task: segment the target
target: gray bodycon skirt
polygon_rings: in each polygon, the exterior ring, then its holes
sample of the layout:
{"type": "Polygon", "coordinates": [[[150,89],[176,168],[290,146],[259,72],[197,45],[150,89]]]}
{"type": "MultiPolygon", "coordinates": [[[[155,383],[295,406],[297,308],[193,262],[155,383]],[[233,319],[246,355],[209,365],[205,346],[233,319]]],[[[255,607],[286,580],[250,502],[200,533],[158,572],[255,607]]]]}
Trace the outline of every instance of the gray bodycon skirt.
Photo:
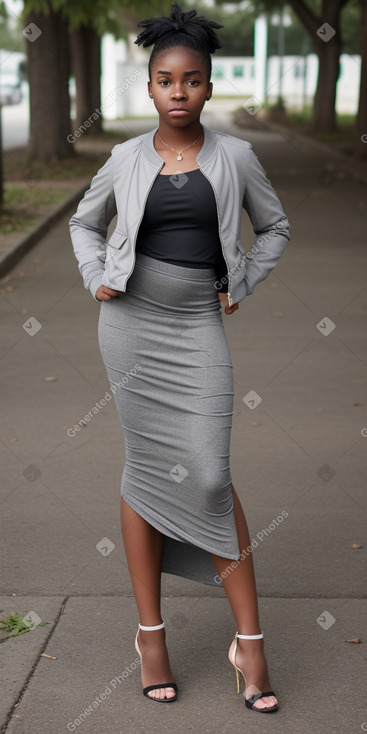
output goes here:
{"type": "Polygon", "coordinates": [[[239,560],[240,552],[233,508],[230,466],[230,439],[233,410],[233,371],[230,352],[224,330],[220,302],[214,285],[216,278],[214,269],[188,268],[156,259],[137,252],[134,270],[127,282],[127,289],[116,297],[101,303],[98,330],[99,345],[124,434],[126,460],[121,479],[121,496],[142,517],[163,534],[162,572],[174,574],[215,586],[221,586],[210,553],[234,560],[239,560]]]}

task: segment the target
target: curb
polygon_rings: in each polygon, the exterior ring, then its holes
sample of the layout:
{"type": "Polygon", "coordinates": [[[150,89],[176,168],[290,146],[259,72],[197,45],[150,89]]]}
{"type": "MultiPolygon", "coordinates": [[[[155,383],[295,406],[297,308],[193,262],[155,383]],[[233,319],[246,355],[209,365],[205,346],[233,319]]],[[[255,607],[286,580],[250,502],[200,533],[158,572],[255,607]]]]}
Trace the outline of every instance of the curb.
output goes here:
{"type": "Polygon", "coordinates": [[[0,257],[0,277],[4,276],[11,270],[12,270],[25,254],[33,248],[39,241],[62,217],[72,206],[78,204],[80,200],[91,183],[88,181],[85,185],[74,192],[52,213],[46,216],[12,247],[0,257]]]}

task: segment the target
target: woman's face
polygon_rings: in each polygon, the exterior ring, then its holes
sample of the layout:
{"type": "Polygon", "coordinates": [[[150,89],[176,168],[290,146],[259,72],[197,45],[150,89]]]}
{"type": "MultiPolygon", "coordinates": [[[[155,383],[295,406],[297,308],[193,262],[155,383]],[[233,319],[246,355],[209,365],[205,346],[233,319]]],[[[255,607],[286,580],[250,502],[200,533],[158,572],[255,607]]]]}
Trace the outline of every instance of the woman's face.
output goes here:
{"type": "Polygon", "coordinates": [[[160,117],[169,125],[182,128],[192,124],[198,120],[205,103],[212,95],[212,83],[208,81],[208,75],[206,67],[201,55],[193,50],[182,47],[173,47],[159,54],[155,60],[151,70],[151,79],[148,83],[148,91],[153,100],[160,117]]]}

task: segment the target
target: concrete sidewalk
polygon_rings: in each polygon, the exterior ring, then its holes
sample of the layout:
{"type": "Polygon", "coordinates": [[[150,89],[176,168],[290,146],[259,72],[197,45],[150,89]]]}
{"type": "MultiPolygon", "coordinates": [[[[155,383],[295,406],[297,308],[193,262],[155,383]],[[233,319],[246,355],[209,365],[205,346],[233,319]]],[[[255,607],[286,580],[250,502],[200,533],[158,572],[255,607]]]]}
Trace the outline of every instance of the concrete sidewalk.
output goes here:
{"type": "MultiPolygon", "coordinates": [[[[366,394],[366,186],[342,173],[331,174],[328,152],[302,150],[277,132],[247,132],[231,125],[230,117],[202,118],[211,127],[251,140],[278,193],[292,225],[292,238],[276,270],[240,306],[238,313],[223,317],[234,366],[235,396],[231,450],[232,480],[243,504],[256,547],[254,553],[261,617],[272,683],[281,705],[273,717],[258,716],[246,709],[242,696],[235,696],[235,673],[226,656],[236,628],[223,590],[163,574],[162,603],[171,661],[179,688],[179,699],[170,707],[161,707],[143,697],[134,640],[138,619],[124,554],[119,522],[120,482],[124,461],[123,434],[112,400],[73,438],[66,433],[105,395],[109,385],[97,343],[98,305],[83,287],[66,226],[72,210],[48,233],[11,273],[12,290],[2,295],[1,381],[4,386],[0,449],[2,461],[1,507],[3,570],[0,592],[0,619],[12,611],[37,614],[47,625],[1,643],[1,732],[23,734],[56,734],[72,731],[100,734],[204,731],[229,734],[247,727],[254,734],[355,733],[367,730],[365,700],[366,638],[366,496],[365,489],[367,437],[366,394]],[[252,389],[262,398],[254,410],[242,400],[252,389]],[[104,554],[95,547],[106,537],[110,552],[104,554]],[[360,637],[362,645],[345,642],[360,637]]],[[[250,249],[253,237],[249,223],[244,220],[243,233],[250,249]]]]}

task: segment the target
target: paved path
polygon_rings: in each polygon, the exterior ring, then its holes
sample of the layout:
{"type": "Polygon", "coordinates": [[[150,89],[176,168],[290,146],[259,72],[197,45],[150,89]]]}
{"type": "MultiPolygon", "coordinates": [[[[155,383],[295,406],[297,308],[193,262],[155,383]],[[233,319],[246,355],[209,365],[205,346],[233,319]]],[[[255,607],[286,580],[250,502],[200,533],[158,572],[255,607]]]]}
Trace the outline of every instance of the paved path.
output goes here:
{"type": "MultiPolygon", "coordinates": [[[[13,270],[2,298],[0,371],[2,388],[1,456],[2,462],[1,513],[3,554],[0,607],[2,616],[12,611],[35,613],[48,624],[2,644],[0,721],[6,734],[60,734],[71,730],[93,734],[135,734],[166,731],[181,734],[189,732],[303,734],[356,734],[367,729],[364,676],[366,665],[366,470],[367,420],[366,409],[366,186],[332,169],[327,155],[307,153],[275,133],[260,133],[232,127],[228,116],[202,119],[213,127],[250,139],[279,194],[292,225],[292,238],[276,270],[224,321],[234,363],[235,397],[231,451],[232,480],[241,498],[256,547],[254,553],[261,615],[272,682],[282,706],[272,719],[253,715],[235,693],[235,676],[226,654],[236,628],[223,590],[164,574],[162,607],[172,664],[180,689],[180,699],[170,707],[159,707],[143,698],[133,642],[138,620],[124,554],[119,524],[119,494],[124,455],[122,432],[112,400],[102,407],[85,428],[71,438],[66,434],[107,392],[109,385],[97,344],[98,305],[83,288],[69,238],[66,216],[13,270]],[[252,389],[262,398],[253,411],[242,399],[252,389]],[[105,537],[116,547],[105,557],[95,546],[105,537]],[[345,642],[359,636],[362,645],[345,642]]],[[[244,236],[251,247],[251,227],[244,221],[244,236]]]]}

